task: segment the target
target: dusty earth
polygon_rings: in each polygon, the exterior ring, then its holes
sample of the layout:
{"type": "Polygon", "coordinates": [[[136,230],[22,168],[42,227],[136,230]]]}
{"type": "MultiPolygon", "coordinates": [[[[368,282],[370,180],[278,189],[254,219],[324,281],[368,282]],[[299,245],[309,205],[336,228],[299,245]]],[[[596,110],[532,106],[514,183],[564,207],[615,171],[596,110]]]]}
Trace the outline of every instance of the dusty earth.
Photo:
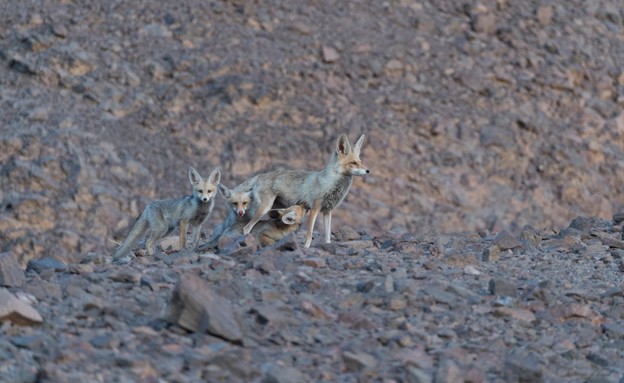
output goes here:
{"type": "MultiPolygon", "coordinates": [[[[624,11],[618,0],[348,1],[137,1],[7,0],[0,2],[0,280],[9,290],[0,290],[0,381],[21,382],[51,381],[256,381],[275,382],[324,381],[567,381],[620,382],[624,373],[623,254],[620,221],[624,206],[624,11]],[[347,133],[352,141],[367,134],[361,157],[372,173],[356,180],[345,201],[334,214],[334,245],[321,245],[318,234],[311,249],[300,249],[301,238],[258,252],[250,239],[221,253],[160,252],[154,257],[139,257],[127,266],[109,264],[113,249],[144,206],[153,200],[188,194],[187,170],[192,165],[205,175],[218,165],[229,188],[258,172],[278,168],[323,168],[340,133],[347,133]],[[189,296],[198,307],[221,307],[217,315],[199,309],[194,326],[173,314],[189,296]]],[[[204,230],[206,237],[226,213],[221,197],[204,230]]]]}

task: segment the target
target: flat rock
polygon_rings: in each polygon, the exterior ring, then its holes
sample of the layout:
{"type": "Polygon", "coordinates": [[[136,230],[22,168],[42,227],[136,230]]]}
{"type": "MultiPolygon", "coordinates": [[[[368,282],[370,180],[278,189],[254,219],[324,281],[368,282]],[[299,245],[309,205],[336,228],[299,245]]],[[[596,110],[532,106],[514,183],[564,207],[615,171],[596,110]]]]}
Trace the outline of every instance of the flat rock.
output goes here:
{"type": "Polygon", "coordinates": [[[180,275],[179,280],[174,289],[166,310],[166,317],[168,321],[194,332],[207,332],[213,335],[235,342],[241,341],[243,335],[239,324],[234,315],[234,309],[230,303],[210,288],[198,275],[192,274],[180,275]]]}
{"type": "Polygon", "coordinates": [[[264,377],[261,383],[304,383],[310,381],[302,372],[295,368],[290,366],[279,366],[271,364],[265,367],[266,372],[264,377]]]}
{"type": "Polygon", "coordinates": [[[27,266],[27,270],[32,270],[40,274],[41,273],[46,270],[61,271],[65,271],[67,267],[66,264],[54,258],[50,257],[45,257],[40,259],[34,259],[29,261],[27,266]]]}
{"type": "Polygon", "coordinates": [[[24,273],[19,264],[15,255],[9,252],[0,253],[0,286],[13,287],[20,287],[25,284],[26,280],[24,273]]]}
{"type": "Polygon", "coordinates": [[[522,246],[521,242],[507,230],[503,230],[498,233],[494,239],[494,244],[498,246],[501,251],[509,250],[510,249],[514,249],[522,246]]]}
{"type": "Polygon", "coordinates": [[[7,320],[19,325],[35,325],[43,322],[43,319],[36,309],[16,297],[4,288],[0,288],[0,322],[7,321],[7,320]]]}

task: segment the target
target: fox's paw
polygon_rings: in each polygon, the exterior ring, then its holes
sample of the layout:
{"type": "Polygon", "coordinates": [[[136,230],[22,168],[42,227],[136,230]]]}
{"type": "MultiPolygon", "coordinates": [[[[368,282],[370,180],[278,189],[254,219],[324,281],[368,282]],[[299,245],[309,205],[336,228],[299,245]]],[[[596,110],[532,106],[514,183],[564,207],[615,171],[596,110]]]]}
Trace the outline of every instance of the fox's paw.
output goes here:
{"type": "Polygon", "coordinates": [[[242,234],[246,235],[250,233],[252,229],[253,228],[248,226],[250,225],[247,225],[243,228],[242,233],[242,234]]]}

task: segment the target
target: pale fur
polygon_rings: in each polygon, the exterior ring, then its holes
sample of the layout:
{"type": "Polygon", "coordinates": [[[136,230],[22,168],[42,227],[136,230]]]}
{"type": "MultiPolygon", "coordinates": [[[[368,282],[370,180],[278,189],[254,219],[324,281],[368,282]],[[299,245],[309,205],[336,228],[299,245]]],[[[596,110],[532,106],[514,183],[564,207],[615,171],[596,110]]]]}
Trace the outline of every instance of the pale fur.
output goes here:
{"type": "Polygon", "coordinates": [[[218,188],[220,192],[225,199],[228,207],[228,213],[224,221],[215,227],[208,243],[202,247],[202,249],[215,247],[226,231],[236,224],[241,224],[241,228],[248,222],[253,215],[253,211],[248,211],[251,205],[252,198],[250,190],[230,190],[224,184],[219,184],[218,188]]]}
{"type": "MultiPolygon", "coordinates": [[[[269,219],[259,221],[250,232],[261,246],[267,246],[277,242],[292,232],[295,232],[300,226],[303,221],[306,210],[305,205],[294,205],[287,208],[271,210],[269,219]]],[[[241,231],[245,224],[241,222],[236,222],[224,231],[220,238],[234,238],[241,235],[241,231]]]]}
{"type": "Polygon", "coordinates": [[[369,174],[369,170],[364,167],[360,159],[361,148],[365,135],[361,136],[352,148],[346,135],[342,134],[337,140],[335,150],[325,168],[318,171],[286,170],[278,170],[257,175],[240,185],[235,189],[252,191],[254,215],[248,223],[243,227],[243,234],[248,234],[259,221],[263,215],[269,211],[277,198],[287,205],[303,204],[310,212],[304,247],[308,248],[311,243],[314,226],[319,212],[323,213],[325,228],[325,243],[331,243],[331,213],[343,200],[350,188],[353,176],[369,174]]]}
{"type": "Polygon", "coordinates": [[[114,258],[118,259],[126,255],[142,237],[147,236],[146,249],[148,255],[153,255],[157,242],[179,226],[180,249],[186,247],[186,239],[188,227],[192,230],[192,244],[190,249],[195,249],[199,240],[201,232],[201,227],[210,214],[214,206],[214,198],[221,176],[219,168],[214,169],[207,179],[202,178],[192,166],[189,170],[189,179],[192,186],[192,195],[176,199],[160,200],[150,203],[137,218],[126,239],[114,254],[114,258]]]}

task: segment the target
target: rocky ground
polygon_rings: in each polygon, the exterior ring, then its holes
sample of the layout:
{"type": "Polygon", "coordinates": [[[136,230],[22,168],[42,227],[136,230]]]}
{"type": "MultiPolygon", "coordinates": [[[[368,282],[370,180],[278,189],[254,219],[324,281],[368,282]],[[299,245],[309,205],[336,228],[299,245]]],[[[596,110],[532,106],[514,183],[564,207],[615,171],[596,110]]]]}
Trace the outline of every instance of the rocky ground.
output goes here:
{"type": "MultiPolygon", "coordinates": [[[[168,1],[6,0],[0,2],[0,287],[0,382],[339,381],[455,382],[468,381],[622,382],[624,372],[624,300],[621,216],[624,206],[624,13],[619,0],[497,0],[287,1],[191,0],[168,1]],[[229,188],[258,172],[278,168],[320,169],[324,165],[340,132],[353,139],[367,133],[361,156],[372,174],[355,180],[352,190],[333,216],[335,244],[322,245],[317,234],[311,249],[300,249],[301,235],[277,247],[258,250],[249,238],[219,254],[165,251],[124,266],[109,263],[112,251],[146,203],[189,193],[187,170],[192,165],[205,176],[218,165],[229,188]]],[[[222,197],[205,227],[203,241],[226,213],[222,197]]]]}
{"type": "Polygon", "coordinates": [[[345,227],[336,232],[336,242],[303,250],[299,245],[303,236],[287,238],[275,246],[257,250],[252,239],[243,237],[222,253],[159,252],[152,258],[138,256],[130,265],[107,264],[105,255],[84,257],[79,263],[61,263],[50,258],[30,261],[25,277],[13,254],[0,254],[0,282],[14,286],[0,290],[0,380],[4,382],[391,382],[624,382],[624,246],[621,223],[579,217],[563,230],[538,230],[525,226],[518,237],[503,231],[494,236],[390,233],[377,237],[345,227]]]}

